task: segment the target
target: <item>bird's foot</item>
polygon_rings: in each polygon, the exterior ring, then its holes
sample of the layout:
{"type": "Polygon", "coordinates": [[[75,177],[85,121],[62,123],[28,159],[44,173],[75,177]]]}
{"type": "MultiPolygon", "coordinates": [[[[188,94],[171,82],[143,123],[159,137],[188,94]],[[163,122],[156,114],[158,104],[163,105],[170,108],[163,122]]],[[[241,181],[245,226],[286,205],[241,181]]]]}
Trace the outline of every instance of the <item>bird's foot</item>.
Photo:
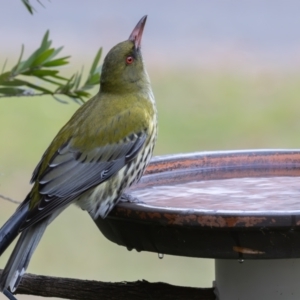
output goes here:
{"type": "Polygon", "coordinates": [[[137,203],[144,203],[144,202],[140,200],[136,197],[132,196],[132,195],[127,193],[123,193],[120,198],[120,202],[137,203]]]}

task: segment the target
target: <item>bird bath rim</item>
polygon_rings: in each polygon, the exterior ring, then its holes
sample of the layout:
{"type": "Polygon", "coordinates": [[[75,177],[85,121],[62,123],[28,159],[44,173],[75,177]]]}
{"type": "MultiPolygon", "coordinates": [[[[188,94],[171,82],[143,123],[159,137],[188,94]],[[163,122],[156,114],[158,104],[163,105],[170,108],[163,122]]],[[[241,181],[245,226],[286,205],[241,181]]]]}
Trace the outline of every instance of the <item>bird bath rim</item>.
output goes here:
{"type": "MultiPolygon", "coordinates": [[[[300,211],[285,211],[281,213],[277,211],[218,211],[198,209],[178,209],[161,207],[140,203],[120,202],[104,221],[100,218],[94,221],[102,233],[110,240],[129,249],[134,249],[169,254],[195,257],[241,259],[300,258],[300,211]]],[[[258,150],[222,151],[202,152],[161,156],[153,158],[140,182],[131,188],[134,190],[143,189],[150,186],[163,185],[177,181],[206,180],[251,177],[279,177],[283,176],[300,177],[300,149],[264,149],[258,150]]]]}
{"type": "MultiPolygon", "coordinates": [[[[256,150],[213,151],[157,156],[153,158],[140,182],[133,186],[132,190],[139,190],[152,185],[163,185],[167,184],[171,181],[180,179],[186,182],[191,179],[206,180],[254,177],[281,177],[283,176],[300,177],[300,149],[264,149],[256,150]],[[200,170],[201,174],[196,175],[192,174],[200,170]],[[187,173],[191,173],[190,177],[187,173]]],[[[167,207],[157,207],[143,203],[125,203],[118,203],[117,209],[126,208],[138,211],[162,211],[174,213],[193,213],[197,215],[211,215],[209,214],[224,216],[228,215],[235,216],[280,216],[292,214],[295,215],[300,215],[300,209],[296,210],[286,210],[281,212],[277,210],[260,211],[252,210],[216,210],[196,208],[182,210],[181,208],[167,207]]]]}

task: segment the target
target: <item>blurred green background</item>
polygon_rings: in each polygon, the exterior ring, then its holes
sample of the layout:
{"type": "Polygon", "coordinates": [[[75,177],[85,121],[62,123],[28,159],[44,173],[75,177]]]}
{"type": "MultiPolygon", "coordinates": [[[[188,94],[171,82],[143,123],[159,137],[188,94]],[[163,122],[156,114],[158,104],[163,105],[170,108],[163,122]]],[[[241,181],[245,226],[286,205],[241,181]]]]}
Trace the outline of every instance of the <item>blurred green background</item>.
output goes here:
{"type": "MultiPolygon", "coordinates": [[[[21,42],[26,44],[27,54],[38,45],[44,32],[48,27],[55,46],[65,45],[65,54],[72,54],[72,67],[66,69],[66,75],[78,70],[84,63],[88,68],[99,46],[104,45],[104,54],[116,43],[126,39],[141,16],[149,11],[149,17],[143,39],[144,56],[155,94],[159,113],[159,137],[155,152],[156,155],[213,150],[228,150],[262,148],[298,148],[300,144],[298,136],[300,125],[300,83],[299,58],[300,44],[295,42],[296,34],[289,41],[284,34],[295,28],[294,7],[285,12],[279,7],[270,11],[268,4],[248,4],[233,6],[233,1],[217,1],[219,8],[195,1],[190,1],[181,7],[177,1],[167,15],[163,13],[164,9],[170,9],[168,0],[158,8],[158,1],[147,1],[143,5],[136,1],[128,1],[124,8],[121,1],[90,1],[45,2],[46,10],[35,3],[38,13],[31,17],[17,0],[4,8],[3,18],[15,13],[24,24],[24,28],[10,26],[1,37],[3,42],[0,53],[0,63],[9,58],[8,65],[12,65],[18,56],[21,42]],[[277,28],[272,25],[277,15],[282,16],[284,32],[273,32],[277,28]],[[224,2],[229,4],[224,11],[224,2]],[[189,13],[183,13],[183,8],[187,9],[189,13]],[[99,16],[95,10],[99,6],[99,16]],[[97,27],[100,18],[102,23],[97,27]],[[87,23],[92,29],[88,30],[87,23]]],[[[214,276],[213,260],[178,257],[165,255],[163,259],[159,259],[157,254],[131,251],[111,243],[103,237],[87,214],[75,207],[70,207],[49,227],[34,255],[28,270],[33,273],[105,281],[132,281],[144,279],[155,282],[160,281],[187,286],[211,287],[214,276]]],[[[29,181],[33,170],[45,149],[58,131],[79,106],[75,103],[61,104],[49,97],[0,98],[0,194],[22,201],[30,188],[29,181]]],[[[13,204],[0,199],[0,224],[4,222],[17,207],[13,204]]],[[[4,266],[10,251],[1,256],[0,267],[4,266]]],[[[20,299],[30,299],[35,297],[20,296],[20,299]]]]}

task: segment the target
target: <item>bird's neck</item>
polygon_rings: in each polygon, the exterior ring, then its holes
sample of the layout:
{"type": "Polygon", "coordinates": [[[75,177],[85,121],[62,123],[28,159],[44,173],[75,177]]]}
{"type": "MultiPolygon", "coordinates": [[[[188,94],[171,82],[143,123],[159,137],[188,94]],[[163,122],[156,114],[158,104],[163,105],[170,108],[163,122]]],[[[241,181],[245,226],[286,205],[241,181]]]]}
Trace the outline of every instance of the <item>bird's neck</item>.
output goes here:
{"type": "Polygon", "coordinates": [[[110,76],[103,76],[101,77],[100,86],[100,93],[121,94],[121,95],[130,94],[135,94],[144,93],[148,91],[151,87],[149,77],[146,71],[144,69],[139,76],[126,77],[126,79],[125,79],[121,77],[117,79],[115,78],[117,77],[111,78],[108,77],[110,76]]]}

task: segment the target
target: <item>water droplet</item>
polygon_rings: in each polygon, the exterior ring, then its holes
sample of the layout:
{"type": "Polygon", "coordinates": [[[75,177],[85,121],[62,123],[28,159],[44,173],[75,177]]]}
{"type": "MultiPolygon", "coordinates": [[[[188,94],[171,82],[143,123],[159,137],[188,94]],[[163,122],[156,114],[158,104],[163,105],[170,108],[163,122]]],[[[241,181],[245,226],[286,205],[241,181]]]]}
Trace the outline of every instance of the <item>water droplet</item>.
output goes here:
{"type": "Polygon", "coordinates": [[[239,264],[240,263],[243,263],[244,261],[244,259],[238,259],[239,264]]]}
{"type": "Polygon", "coordinates": [[[132,251],[133,249],[134,248],[127,247],[128,252],[129,251],[132,251]]]}
{"type": "Polygon", "coordinates": [[[159,259],[163,259],[164,258],[164,254],[160,253],[158,253],[158,257],[159,259]]]}

